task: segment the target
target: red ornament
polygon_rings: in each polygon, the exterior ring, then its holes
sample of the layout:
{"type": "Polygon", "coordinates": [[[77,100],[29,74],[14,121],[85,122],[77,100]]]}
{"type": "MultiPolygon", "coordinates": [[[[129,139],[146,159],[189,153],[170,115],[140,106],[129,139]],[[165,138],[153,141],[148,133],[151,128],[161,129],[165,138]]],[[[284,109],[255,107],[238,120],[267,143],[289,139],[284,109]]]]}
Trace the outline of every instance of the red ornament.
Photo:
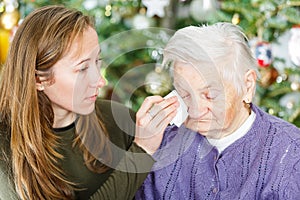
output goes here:
{"type": "Polygon", "coordinates": [[[257,60],[258,65],[261,67],[269,67],[272,62],[272,51],[270,43],[266,42],[260,42],[256,45],[255,52],[255,56],[257,60]]]}

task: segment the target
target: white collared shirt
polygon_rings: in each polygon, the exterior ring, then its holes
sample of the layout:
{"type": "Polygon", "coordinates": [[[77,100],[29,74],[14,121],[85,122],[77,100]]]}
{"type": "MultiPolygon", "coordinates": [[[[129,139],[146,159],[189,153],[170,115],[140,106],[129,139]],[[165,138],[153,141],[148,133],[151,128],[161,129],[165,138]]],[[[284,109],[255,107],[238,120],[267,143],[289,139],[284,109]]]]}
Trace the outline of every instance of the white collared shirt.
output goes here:
{"type": "Polygon", "coordinates": [[[231,134],[223,138],[219,139],[215,139],[207,138],[207,139],[209,143],[217,148],[219,152],[220,153],[229,146],[237,140],[244,136],[249,130],[251,127],[256,117],[256,114],[252,111],[250,115],[244,123],[235,131],[231,134]]]}

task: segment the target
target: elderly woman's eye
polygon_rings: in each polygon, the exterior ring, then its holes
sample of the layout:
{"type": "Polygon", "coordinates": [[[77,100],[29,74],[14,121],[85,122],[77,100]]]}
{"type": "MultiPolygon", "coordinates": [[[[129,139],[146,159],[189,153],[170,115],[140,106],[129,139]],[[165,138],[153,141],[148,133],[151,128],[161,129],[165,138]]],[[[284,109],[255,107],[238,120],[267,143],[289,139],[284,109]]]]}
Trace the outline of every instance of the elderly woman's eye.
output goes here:
{"type": "Polygon", "coordinates": [[[208,93],[208,95],[206,95],[206,98],[210,100],[212,100],[216,97],[212,96],[211,97],[208,93]]]}
{"type": "Polygon", "coordinates": [[[211,92],[206,93],[206,95],[205,95],[207,99],[211,100],[215,99],[218,95],[218,93],[213,91],[209,91],[211,92]]]}
{"type": "Polygon", "coordinates": [[[188,94],[184,94],[186,95],[181,95],[182,99],[186,99],[190,97],[190,95],[188,94]]]}

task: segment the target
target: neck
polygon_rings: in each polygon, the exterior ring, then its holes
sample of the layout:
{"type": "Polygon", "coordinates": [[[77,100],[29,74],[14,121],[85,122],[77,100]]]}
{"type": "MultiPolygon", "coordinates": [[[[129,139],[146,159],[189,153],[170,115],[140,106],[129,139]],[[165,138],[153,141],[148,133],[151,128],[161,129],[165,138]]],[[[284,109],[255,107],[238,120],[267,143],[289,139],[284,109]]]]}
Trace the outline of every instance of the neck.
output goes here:
{"type": "MultiPolygon", "coordinates": [[[[231,121],[231,125],[224,129],[220,131],[219,129],[215,134],[210,134],[208,135],[217,136],[210,139],[220,139],[230,135],[233,133],[247,120],[251,113],[251,109],[252,108],[244,106],[246,107],[241,107],[243,108],[239,111],[239,115],[235,117],[235,119],[232,123],[231,121]]],[[[210,138],[209,136],[206,138],[210,138]]]]}
{"type": "Polygon", "coordinates": [[[54,119],[53,128],[60,128],[65,127],[69,125],[74,122],[76,118],[76,114],[70,111],[65,110],[63,109],[55,108],[55,106],[53,106],[54,115],[54,119]]]}

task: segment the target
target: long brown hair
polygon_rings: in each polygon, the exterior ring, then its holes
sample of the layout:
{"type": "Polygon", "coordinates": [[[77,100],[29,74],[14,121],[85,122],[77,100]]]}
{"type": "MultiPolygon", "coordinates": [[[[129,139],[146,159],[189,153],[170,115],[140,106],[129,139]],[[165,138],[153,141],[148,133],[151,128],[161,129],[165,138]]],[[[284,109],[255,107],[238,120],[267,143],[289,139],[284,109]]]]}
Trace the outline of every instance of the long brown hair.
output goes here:
{"type": "MultiPolygon", "coordinates": [[[[85,29],[90,26],[93,27],[93,21],[88,17],[78,11],[66,8],[62,6],[47,6],[36,10],[26,17],[18,29],[11,44],[7,60],[1,75],[0,90],[0,111],[1,117],[0,121],[6,121],[10,140],[10,152],[5,152],[9,155],[13,180],[17,193],[21,199],[70,199],[74,198],[74,184],[68,181],[59,165],[59,159],[63,158],[57,151],[59,144],[59,137],[53,133],[52,127],[54,120],[54,115],[50,100],[43,92],[38,92],[36,88],[37,75],[36,71],[51,73],[51,68],[66,52],[74,38],[80,36],[85,29]]],[[[88,126],[92,123],[102,131],[98,131],[100,142],[97,146],[97,152],[107,152],[106,157],[107,163],[111,158],[109,148],[105,141],[107,134],[103,125],[94,112],[89,116],[81,116],[77,125],[82,127],[74,144],[78,144],[82,151],[88,168],[93,171],[100,173],[108,169],[107,167],[99,162],[88,150],[83,143],[82,138],[90,138],[85,136],[89,134],[88,126]],[[90,123],[84,123],[86,117],[90,123]]]]}

